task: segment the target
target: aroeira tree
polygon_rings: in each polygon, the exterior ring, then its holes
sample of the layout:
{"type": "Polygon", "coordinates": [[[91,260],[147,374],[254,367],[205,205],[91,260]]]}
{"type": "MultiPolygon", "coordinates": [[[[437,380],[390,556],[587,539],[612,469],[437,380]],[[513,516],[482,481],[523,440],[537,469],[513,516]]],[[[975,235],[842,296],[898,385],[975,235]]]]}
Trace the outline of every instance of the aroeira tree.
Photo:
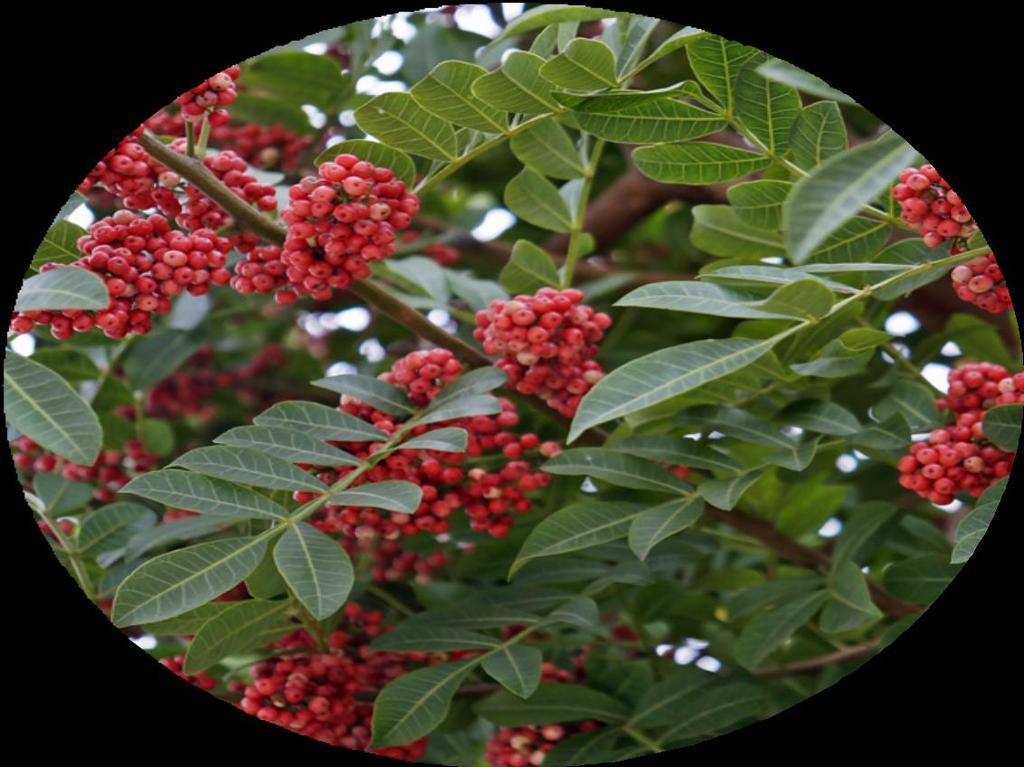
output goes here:
{"type": "Polygon", "coordinates": [[[173,673],[268,723],[326,743],[407,760],[468,766],[545,767],[613,761],[688,745],[774,714],[832,684],[891,643],[941,593],[984,536],[1007,481],[1019,438],[1024,387],[1019,334],[1003,274],[966,204],[925,157],[847,95],[785,61],[706,31],[628,13],[565,5],[538,5],[507,19],[492,3],[491,37],[464,28],[465,8],[396,15],[330,30],[215,73],[119,141],[80,185],[36,251],[12,314],[4,371],[8,440],[31,513],[86,597],[173,673]]]}

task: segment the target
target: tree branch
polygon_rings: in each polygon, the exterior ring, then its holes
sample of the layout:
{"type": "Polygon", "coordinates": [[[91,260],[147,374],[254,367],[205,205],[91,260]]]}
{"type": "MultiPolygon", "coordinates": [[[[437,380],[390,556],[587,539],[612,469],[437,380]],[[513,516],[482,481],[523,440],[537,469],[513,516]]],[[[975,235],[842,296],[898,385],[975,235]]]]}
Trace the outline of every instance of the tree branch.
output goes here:
{"type": "Polygon", "coordinates": [[[767,667],[753,670],[752,674],[757,677],[766,678],[775,678],[797,674],[813,672],[835,663],[840,663],[874,654],[880,644],[880,639],[874,639],[863,643],[847,647],[828,654],[809,659],[797,661],[772,667],[767,667]]]}

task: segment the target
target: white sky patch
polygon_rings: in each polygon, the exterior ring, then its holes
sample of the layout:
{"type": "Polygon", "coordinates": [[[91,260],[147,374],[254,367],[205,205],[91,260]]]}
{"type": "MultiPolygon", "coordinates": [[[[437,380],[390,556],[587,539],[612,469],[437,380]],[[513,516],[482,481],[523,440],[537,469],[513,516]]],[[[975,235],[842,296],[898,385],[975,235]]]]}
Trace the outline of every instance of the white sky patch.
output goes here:
{"type": "Polygon", "coordinates": [[[346,139],[341,136],[330,136],[326,141],[324,146],[329,147],[336,145],[345,141],[346,139]]]}
{"type": "Polygon", "coordinates": [[[306,313],[299,316],[298,323],[303,330],[311,336],[319,338],[325,336],[330,331],[321,323],[318,315],[311,313],[306,313]]]}
{"type": "MultiPolygon", "coordinates": [[[[354,115],[354,110],[348,109],[349,110],[344,110],[339,114],[338,121],[343,127],[353,127],[357,124],[354,115]]],[[[337,143],[346,139],[340,137],[334,137],[328,142],[328,146],[332,145],[332,143],[337,143]]]]}
{"type": "Polygon", "coordinates": [[[136,645],[145,650],[150,650],[156,648],[158,644],[158,641],[155,636],[144,634],[143,636],[130,638],[136,645]]]}
{"type": "Polygon", "coordinates": [[[937,389],[943,393],[948,393],[948,377],[951,367],[947,365],[939,363],[928,363],[921,369],[921,375],[937,389]]]}
{"type": "Polygon", "coordinates": [[[712,431],[706,436],[710,440],[715,440],[724,438],[726,435],[718,431],[712,431]]]}
{"type": "Polygon", "coordinates": [[[851,473],[857,469],[859,462],[853,455],[844,453],[839,456],[838,457],[835,464],[838,470],[843,473],[851,473]]]}
{"type": "Polygon", "coordinates": [[[670,653],[675,649],[673,645],[669,644],[658,644],[655,649],[656,654],[660,657],[662,657],[670,653]]]}
{"type": "Polygon", "coordinates": [[[955,499],[949,504],[943,505],[931,504],[936,508],[947,513],[954,513],[961,510],[964,506],[964,503],[955,499]]]}
{"type": "Polygon", "coordinates": [[[353,332],[359,332],[365,330],[369,325],[371,321],[371,315],[364,307],[353,307],[338,312],[335,316],[338,326],[346,330],[353,332]]]}
{"type": "Polygon", "coordinates": [[[796,426],[787,426],[782,428],[782,432],[786,435],[792,437],[798,437],[804,433],[804,429],[800,427],[796,426]]]}
{"type": "Polygon", "coordinates": [[[911,313],[904,311],[900,311],[894,313],[887,318],[884,325],[885,331],[892,335],[899,336],[904,336],[909,335],[917,331],[921,326],[919,320],[911,313]]]}
{"type": "Polygon", "coordinates": [[[854,457],[860,461],[869,460],[869,456],[858,450],[854,450],[853,453],[854,457]]]}
{"type": "Polygon", "coordinates": [[[942,347],[940,351],[943,356],[952,357],[957,357],[962,355],[962,351],[958,344],[952,341],[947,341],[942,347]]]}
{"type": "Polygon", "coordinates": [[[506,21],[510,21],[522,14],[525,7],[525,3],[501,3],[502,9],[506,21]]]}
{"type": "Polygon", "coordinates": [[[95,216],[86,204],[80,205],[66,217],[67,221],[78,225],[84,228],[88,228],[96,220],[95,216]]]}
{"type": "Polygon", "coordinates": [[[686,665],[693,662],[700,654],[698,650],[690,647],[681,647],[676,649],[673,655],[673,661],[679,665],[686,665]]]}
{"type": "Polygon", "coordinates": [[[497,238],[515,224],[517,220],[516,216],[506,209],[498,207],[488,210],[483,219],[471,232],[477,241],[490,241],[497,238]]]}
{"type": "Polygon", "coordinates": [[[416,27],[407,21],[411,14],[408,12],[403,12],[394,15],[391,26],[391,33],[397,38],[405,42],[409,42],[417,33],[416,27]]]}
{"type": "Polygon", "coordinates": [[[699,441],[702,436],[700,432],[684,434],[682,438],[689,439],[696,441],[699,441]]]}
{"type": "Polygon", "coordinates": [[[833,538],[839,535],[843,528],[843,522],[837,518],[833,517],[825,522],[818,531],[818,536],[825,538],[833,538]]]}
{"type": "Polygon", "coordinates": [[[32,334],[21,334],[12,339],[9,344],[13,351],[23,357],[29,357],[34,353],[36,345],[36,340],[32,334]]]}
{"type": "Polygon", "coordinates": [[[304,46],[303,50],[314,55],[324,55],[329,47],[326,42],[315,42],[308,45],[304,46]]]}
{"type": "Polygon", "coordinates": [[[761,263],[773,265],[781,265],[784,261],[782,257],[776,256],[771,257],[767,257],[760,259],[761,263]]]}
{"type": "Polygon", "coordinates": [[[357,93],[374,96],[389,92],[404,92],[408,90],[408,86],[403,82],[395,80],[383,80],[373,75],[365,75],[357,81],[356,89],[357,93]]]}
{"type": "Polygon", "coordinates": [[[339,361],[330,365],[325,371],[327,376],[348,375],[357,373],[357,367],[348,362],[343,361],[339,361]]]}
{"type": "Polygon", "coordinates": [[[498,36],[503,29],[498,26],[490,12],[485,5],[479,4],[458,5],[454,17],[455,21],[459,28],[485,36],[492,39],[498,36]]]}
{"type": "Polygon", "coordinates": [[[686,646],[699,650],[705,649],[710,643],[707,641],[699,638],[687,637],[685,641],[686,646]]]}
{"type": "Polygon", "coordinates": [[[379,73],[385,76],[390,76],[395,74],[401,67],[404,61],[403,55],[397,51],[385,51],[372,63],[379,73]]]}
{"type": "Polygon", "coordinates": [[[705,655],[696,661],[695,665],[703,670],[713,673],[717,673],[722,667],[721,661],[714,657],[705,655]]]}
{"type": "Polygon", "coordinates": [[[598,492],[598,489],[590,477],[586,477],[581,484],[580,488],[581,492],[590,494],[594,494],[598,492]]]}
{"type": "Polygon", "coordinates": [[[440,309],[431,309],[427,315],[427,319],[436,326],[443,327],[451,320],[451,316],[447,311],[440,309]]]}
{"type": "Polygon", "coordinates": [[[502,52],[500,59],[500,63],[504,64],[512,53],[521,49],[513,47],[507,49],[502,52]]]}
{"type": "Polygon", "coordinates": [[[360,354],[364,356],[368,361],[373,363],[381,361],[386,355],[386,350],[377,338],[370,338],[361,343],[358,350],[360,354]]]}
{"type": "Polygon", "coordinates": [[[309,118],[310,123],[313,127],[318,129],[324,127],[327,122],[327,115],[314,105],[308,104],[304,104],[301,108],[306,113],[309,118]]]}
{"type": "Polygon", "coordinates": [[[870,568],[869,566],[865,566],[861,568],[862,573],[867,574],[871,573],[870,572],[870,568]]]}

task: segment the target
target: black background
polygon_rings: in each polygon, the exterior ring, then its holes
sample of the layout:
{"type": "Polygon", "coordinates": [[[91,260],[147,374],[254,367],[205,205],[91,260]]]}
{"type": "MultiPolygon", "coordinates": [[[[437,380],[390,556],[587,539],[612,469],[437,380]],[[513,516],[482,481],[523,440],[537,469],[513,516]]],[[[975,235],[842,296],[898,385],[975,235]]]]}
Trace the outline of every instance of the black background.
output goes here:
{"type": "MultiPolygon", "coordinates": [[[[342,4],[272,4],[263,11],[233,3],[116,4],[90,3],[59,10],[52,6],[21,6],[18,24],[7,24],[3,161],[8,201],[4,225],[5,305],[11,305],[30,255],[76,184],[119,138],[204,76],[281,44],[355,19],[350,15],[315,10],[342,4]]],[[[717,12],[687,10],[675,20],[748,43],[815,73],[884,119],[939,168],[971,206],[1020,300],[1021,273],[1017,243],[1021,210],[1018,50],[1017,27],[1008,14],[982,10],[981,4],[943,9],[925,4],[862,3],[820,4],[806,12],[767,2],[760,12],[722,1],[717,12]]],[[[103,757],[138,763],[153,759],[260,757],[319,755],[342,762],[393,763],[383,759],[327,747],[258,721],[169,675],[111,625],[82,595],[52,557],[13,485],[2,550],[7,559],[22,554],[22,563],[6,562],[6,697],[12,705],[4,746],[59,757],[103,757]]],[[[937,602],[895,644],[842,682],[771,719],[685,751],[637,760],[635,764],[751,757],[807,761],[929,759],[948,765],[959,755],[998,752],[1017,740],[1010,726],[1019,662],[1011,653],[1011,620],[1022,602],[1010,567],[1020,562],[1007,518],[1016,514],[1010,495],[1022,485],[1016,475],[1000,511],[973,558],[937,602]]],[[[373,15],[414,7],[374,3],[373,15]]],[[[632,3],[627,9],[661,16],[667,12],[632,3]]],[[[0,459],[5,479],[14,481],[12,464],[0,459]]]]}

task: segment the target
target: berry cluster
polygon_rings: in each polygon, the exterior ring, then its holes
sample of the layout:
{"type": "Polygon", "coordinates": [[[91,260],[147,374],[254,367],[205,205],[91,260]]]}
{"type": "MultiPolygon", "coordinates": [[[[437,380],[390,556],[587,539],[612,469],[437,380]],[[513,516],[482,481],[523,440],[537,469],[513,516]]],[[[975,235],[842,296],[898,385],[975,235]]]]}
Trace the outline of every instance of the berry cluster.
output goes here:
{"type": "Polygon", "coordinates": [[[901,205],[901,218],[922,234],[924,242],[928,247],[936,247],[950,239],[966,238],[976,230],[973,218],[958,195],[954,192],[933,166],[927,164],[917,168],[908,168],[899,174],[899,182],[892,188],[892,195],[901,205]]]}
{"type": "Polygon", "coordinates": [[[177,656],[161,658],[159,662],[166,668],[178,676],[190,683],[204,690],[210,691],[214,689],[218,684],[217,680],[204,671],[194,674],[186,674],[183,670],[185,655],[177,655],[177,656]]]}
{"type": "Polygon", "coordinates": [[[501,727],[495,735],[488,741],[486,751],[486,762],[493,767],[541,767],[548,753],[561,741],[573,735],[598,729],[600,725],[597,721],[589,720],[578,723],[565,725],[560,724],[534,725],[519,727],[501,727]]]}
{"type": "MultiPolygon", "coordinates": [[[[1011,298],[1003,273],[996,260],[993,253],[989,252],[953,268],[951,275],[954,291],[961,300],[973,304],[990,313],[1001,313],[1011,308],[1011,298]]],[[[962,252],[963,248],[952,248],[951,254],[962,252]]]]}
{"type": "MultiPolygon", "coordinates": [[[[369,640],[385,631],[380,612],[363,610],[357,603],[349,602],[344,609],[346,621],[328,636],[329,653],[311,651],[307,654],[293,654],[258,662],[251,667],[252,683],[245,687],[239,707],[249,714],[328,744],[366,751],[371,735],[372,702],[360,699],[358,693],[380,689],[409,670],[409,664],[416,656],[374,651],[369,648],[369,640]]],[[[425,752],[427,741],[423,738],[406,745],[372,751],[377,754],[407,761],[415,761],[425,752]]],[[[315,644],[303,630],[275,643],[277,648],[290,650],[309,648],[315,644]]]]}
{"type": "Polygon", "coordinates": [[[545,286],[533,296],[519,295],[511,300],[494,300],[487,309],[477,313],[474,337],[482,342],[485,353],[504,355],[496,365],[508,374],[511,384],[519,393],[539,396],[551,407],[567,417],[574,415],[582,398],[604,375],[601,366],[594,358],[598,351],[597,343],[611,324],[611,317],[580,303],[584,295],[577,289],[556,290],[545,286]]]}
{"type": "Polygon", "coordinates": [[[280,215],[289,230],[282,254],[291,293],[309,294],[319,301],[329,299],[335,289],[343,289],[370,274],[368,263],[393,255],[397,248],[397,232],[407,229],[420,204],[417,196],[408,192],[404,183],[396,178],[390,169],[375,166],[350,154],[341,154],[332,162],[325,162],[319,168],[319,177],[305,177],[289,190],[290,206],[280,215]]]}
{"type": "Polygon", "coordinates": [[[113,194],[117,203],[126,208],[141,210],[157,208],[166,216],[175,217],[181,210],[173,190],[180,184],[180,177],[153,159],[137,141],[143,130],[141,126],[119,142],[117,146],[106,154],[103,158],[79,185],[76,190],[82,194],[88,194],[100,187],[113,194]]]}
{"type": "MultiPolygon", "coordinates": [[[[518,435],[511,431],[520,421],[511,402],[500,399],[502,411],[495,415],[467,417],[414,428],[410,438],[438,428],[456,427],[465,429],[468,436],[465,454],[430,450],[401,450],[394,452],[357,480],[356,484],[391,479],[411,480],[423,489],[422,504],[415,514],[326,504],[313,521],[323,531],[370,544],[378,539],[391,540],[425,531],[436,536],[449,530],[448,516],[460,509],[466,511],[472,529],[501,538],[510,532],[514,514],[530,511],[532,504],[525,494],[548,485],[550,475],[533,469],[525,458],[530,452],[551,457],[561,449],[556,442],[541,442],[537,435],[530,433],[518,435]],[[486,459],[490,457],[506,461],[502,467],[489,470],[481,466],[462,468],[467,459],[486,459]]],[[[457,379],[463,367],[448,350],[437,349],[410,353],[380,377],[404,390],[417,405],[431,401],[445,385],[457,379]]],[[[389,435],[401,427],[394,418],[344,394],[340,410],[364,419],[389,435]]],[[[361,460],[380,448],[379,443],[337,443],[361,460]]],[[[316,475],[331,485],[351,471],[351,467],[333,467],[316,475]]],[[[295,496],[300,503],[310,500],[314,495],[301,492],[295,496]]]]}
{"type": "Polygon", "coordinates": [[[932,430],[927,441],[911,444],[910,453],[899,460],[900,484],[936,504],[945,505],[953,502],[956,492],[965,491],[976,498],[993,483],[1009,474],[1015,455],[990,444],[984,435],[983,420],[987,410],[997,405],[1024,402],[1024,373],[1011,375],[1003,366],[979,362],[950,371],[948,393],[935,401],[939,410],[947,410],[956,415],[955,424],[932,430]]]}
{"type": "Polygon", "coordinates": [[[112,502],[117,491],[136,476],[151,470],[159,464],[159,456],[146,450],[145,446],[137,440],[127,441],[121,450],[108,449],[101,452],[94,464],[86,466],[71,462],[44,449],[30,438],[23,436],[10,442],[15,466],[29,483],[36,473],[60,473],[65,480],[95,484],[94,498],[101,503],[112,502]]]}
{"type": "Polygon", "coordinates": [[[379,582],[393,582],[404,581],[411,578],[421,585],[430,582],[433,571],[445,566],[448,561],[447,553],[442,550],[437,550],[425,555],[413,551],[403,550],[397,540],[386,540],[342,538],[341,545],[353,558],[363,553],[370,557],[371,564],[370,571],[372,579],[379,582]]]}
{"type": "Polygon", "coordinates": [[[240,66],[234,65],[214,75],[175,99],[175,103],[179,105],[185,120],[194,123],[200,123],[207,116],[212,127],[224,125],[230,120],[227,110],[222,109],[237,99],[236,81],[240,74],[240,66]]]}
{"type": "MultiPolygon", "coordinates": [[[[188,235],[172,229],[166,217],[157,214],[146,217],[121,209],[111,216],[96,222],[89,229],[89,233],[78,240],[77,247],[86,256],[73,263],[72,267],[87,269],[103,278],[110,296],[110,304],[103,310],[28,311],[15,314],[10,325],[13,331],[23,333],[31,331],[35,325],[49,325],[54,338],[66,340],[76,332],[87,332],[97,325],[108,338],[121,338],[130,333],[140,335],[151,330],[153,313],[165,314],[171,307],[170,299],[185,290],[194,296],[208,293],[210,284],[223,285],[230,281],[230,273],[224,267],[230,243],[211,229],[199,229],[188,235]]],[[[57,264],[45,264],[40,271],[61,267],[57,264]]]]}

